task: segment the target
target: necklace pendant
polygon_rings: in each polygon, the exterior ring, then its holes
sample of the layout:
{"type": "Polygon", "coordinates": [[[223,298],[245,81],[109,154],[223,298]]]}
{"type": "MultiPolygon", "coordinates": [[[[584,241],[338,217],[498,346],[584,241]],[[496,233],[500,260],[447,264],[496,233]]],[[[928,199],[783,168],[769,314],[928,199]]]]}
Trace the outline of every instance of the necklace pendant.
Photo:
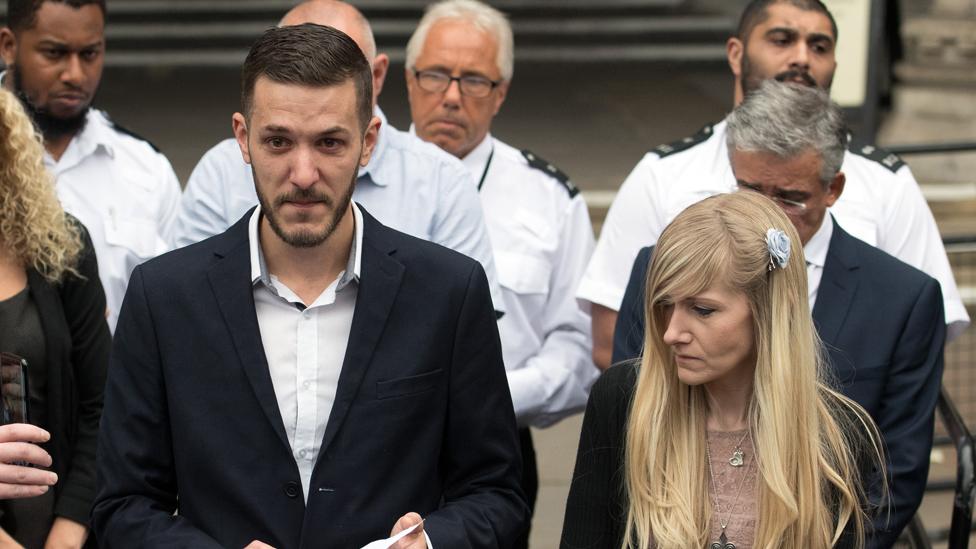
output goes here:
{"type": "Polygon", "coordinates": [[[730,465],[734,467],[741,467],[744,463],[744,456],[742,450],[736,449],[733,453],[732,457],[729,460],[730,465]]]}

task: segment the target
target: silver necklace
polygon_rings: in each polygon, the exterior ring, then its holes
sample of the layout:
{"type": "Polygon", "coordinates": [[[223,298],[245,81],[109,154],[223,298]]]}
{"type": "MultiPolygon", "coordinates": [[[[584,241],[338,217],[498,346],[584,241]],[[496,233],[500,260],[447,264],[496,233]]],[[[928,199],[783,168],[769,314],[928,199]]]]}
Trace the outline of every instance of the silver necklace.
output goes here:
{"type": "Polygon", "coordinates": [[[741,467],[744,463],[744,454],[741,448],[742,444],[749,433],[748,428],[736,445],[734,447],[732,455],[728,460],[730,465],[734,467],[741,467]]]}
{"type": "MultiPolygon", "coordinates": [[[[736,549],[735,545],[728,541],[726,530],[738,501],[743,487],[748,474],[748,469],[743,470],[741,479],[734,499],[726,511],[726,517],[724,521],[722,519],[717,497],[717,488],[711,462],[710,451],[710,447],[706,434],[706,453],[709,475],[713,493],[712,497],[715,513],[718,517],[721,532],[718,541],[714,542],[709,545],[709,549],[736,549]]],[[[736,448],[740,446],[745,439],[745,436],[749,434],[749,429],[740,441],[736,448]]],[[[738,450],[738,456],[740,460],[742,459],[741,450],[738,450]]],[[[738,467],[742,465],[742,463],[737,464],[732,463],[733,466],[738,467]]]]}

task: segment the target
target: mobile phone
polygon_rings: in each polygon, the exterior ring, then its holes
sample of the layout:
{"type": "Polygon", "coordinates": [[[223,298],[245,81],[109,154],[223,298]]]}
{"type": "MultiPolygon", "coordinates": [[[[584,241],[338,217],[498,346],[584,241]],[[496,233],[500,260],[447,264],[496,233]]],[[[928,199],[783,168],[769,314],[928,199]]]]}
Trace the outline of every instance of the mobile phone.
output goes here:
{"type": "Polygon", "coordinates": [[[15,354],[3,352],[0,356],[0,406],[0,424],[4,425],[12,423],[30,423],[29,403],[30,395],[28,381],[28,365],[25,359],[15,354]]]}

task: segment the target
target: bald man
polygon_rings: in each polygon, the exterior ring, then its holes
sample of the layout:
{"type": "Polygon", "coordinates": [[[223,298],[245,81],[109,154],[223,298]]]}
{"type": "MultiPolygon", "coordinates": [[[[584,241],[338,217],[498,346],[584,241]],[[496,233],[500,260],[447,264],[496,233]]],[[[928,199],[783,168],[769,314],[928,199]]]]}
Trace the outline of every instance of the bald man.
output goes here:
{"type": "MultiPolygon", "coordinates": [[[[366,18],[354,6],[332,0],[311,0],[298,5],[284,15],[279,26],[313,23],[331,26],[343,32],[355,41],[372,65],[374,113],[382,122],[373,156],[368,165],[359,172],[353,196],[354,200],[385,225],[416,237],[431,241],[464,254],[480,262],[486,271],[496,312],[501,315],[504,308],[486,225],[474,181],[460,161],[436,147],[390,125],[377,104],[390,63],[387,54],[377,52],[372,30],[366,18]]],[[[224,231],[258,203],[251,168],[243,159],[236,141],[229,137],[206,152],[193,170],[182,197],[173,235],[173,246],[181,247],[203,240],[224,231]]]]}

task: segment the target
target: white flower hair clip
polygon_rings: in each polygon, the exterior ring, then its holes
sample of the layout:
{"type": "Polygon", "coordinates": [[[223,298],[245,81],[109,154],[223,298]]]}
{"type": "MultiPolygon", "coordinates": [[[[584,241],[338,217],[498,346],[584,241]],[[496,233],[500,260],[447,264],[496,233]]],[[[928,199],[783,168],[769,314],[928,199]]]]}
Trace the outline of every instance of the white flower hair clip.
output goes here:
{"type": "Polygon", "coordinates": [[[785,268],[791,255],[790,239],[782,230],[774,228],[769,228],[766,234],[766,242],[770,257],[768,268],[769,271],[779,268],[785,268]]]}

